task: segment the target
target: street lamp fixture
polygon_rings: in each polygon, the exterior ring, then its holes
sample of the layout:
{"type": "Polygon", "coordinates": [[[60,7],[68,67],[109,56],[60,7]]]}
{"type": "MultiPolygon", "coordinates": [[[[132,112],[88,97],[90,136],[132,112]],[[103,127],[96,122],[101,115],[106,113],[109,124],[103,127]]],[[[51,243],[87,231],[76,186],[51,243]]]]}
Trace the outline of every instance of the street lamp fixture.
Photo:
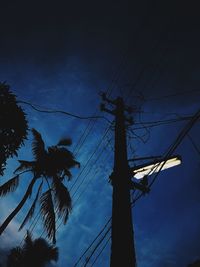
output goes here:
{"type": "Polygon", "coordinates": [[[133,177],[137,179],[141,179],[154,173],[156,173],[160,171],[161,170],[165,170],[167,169],[181,164],[181,157],[179,156],[175,156],[171,157],[166,160],[163,159],[154,161],[147,164],[148,163],[134,167],[131,168],[132,174],[133,172],[133,177]]]}

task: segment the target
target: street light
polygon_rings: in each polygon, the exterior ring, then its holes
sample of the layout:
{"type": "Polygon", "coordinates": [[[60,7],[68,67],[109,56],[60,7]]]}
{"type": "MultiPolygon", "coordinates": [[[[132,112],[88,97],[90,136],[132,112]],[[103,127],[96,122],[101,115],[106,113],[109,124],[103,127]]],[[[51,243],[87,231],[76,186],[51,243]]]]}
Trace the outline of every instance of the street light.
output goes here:
{"type": "Polygon", "coordinates": [[[161,171],[159,170],[164,170],[178,165],[181,164],[181,157],[179,156],[175,156],[171,157],[166,160],[160,159],[162,160],[157,160],[155,161],[134,167],[131,168],[131,172],[133,173],[133,177],[137,179],[141,179],[152,174],[161,171]]]}

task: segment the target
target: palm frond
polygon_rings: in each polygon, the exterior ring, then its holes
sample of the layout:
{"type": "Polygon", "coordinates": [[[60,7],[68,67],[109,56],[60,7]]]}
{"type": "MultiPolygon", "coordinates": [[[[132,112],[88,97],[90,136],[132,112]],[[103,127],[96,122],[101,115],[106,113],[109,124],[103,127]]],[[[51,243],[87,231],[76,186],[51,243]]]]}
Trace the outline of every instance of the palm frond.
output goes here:
{"type": "MultiPolygon", "coordinates": [[[[71,172],[67,169],[64,169],[64,176],[67,176],[68,177],[68,181],[70,181],[72,177],[72,176],[71,172]]],[[[63,180],[62,178],[61,180],[63,180]]],[[[64,178],[64,177],[63,176],[63,178],[64,178]]]]}
{"type": "Polygon", "coordinates": [[[51,247],[51,248],[48,252],[48,259],[51,260],[52,260],[56,262],[58,261],[59,255],[58,248],[56,247],[51,247]]]}
{"type": "MultiPolygon", "coordinates": [[[[72,167],[79,166],[79,163],[75,160],[73,155],[70,151],[63,147],[51,146],[52,147],[48,147],[48,154],[46,162],[46,175],[50,177],[52,177],[61,173],[62,173],[65,169],[70,170],[72,167]]],[[[70,173],[68,173],[69,178],[71,177],[70,173]]]]}
{"type": "Polygon", "coordinates": [[[16,247],[12,249],[11,250],[7,258],[7,265],[5,266],[20,266],[18,265],[22,262],[24,255],[23,250],[22,248],[18,246],[19,247],[16,247]]]}
{"type": "Polygon", "coordinates": [[[72,142],[71,138],[63,138],[60,140],[59,141],[57,145],[58,146],[69,146],[73,143],[72,142]]]}
{"type": "Polygon", "coordinates": [[[36,252],[38,256],[40,256],[44,258],[46,262],[53,260],[53,261],[57,261],[58,259],[58,248],[53,245],[50,245],[46,240],[42,238],[37,238],[39,239],[35,239],[34,243],[34,247],[35,251],[36,252]]]}
{"type": "Polygon", "coordinates": [[[28,221],[29,220],[33,217],[35,210],[36,204],[38,200],[39,196],[40,195],[43,183],[42,181],[39,187],[35,198],[31,206],[31,207],[28,212],[20,227],[19,226],[19,231],[22,230],[22,229],[28,221]]]}
{"type": "Polygon", "coordinates": [[[65,169],[63,168],[67,168],[69,169],[75,167],[75,166],[80,167],[80,163],[79,162],[75,160],[73,153],[67,149],[63,147],[57,148],[59,147],[49,147],[48,149],[48,153],[53,163],[57,161],[57,165],[59,162],[59,167],[65,169]]]}
{"type": "Polygon", "coordinates": [[[68,216],[71,211],[72,207],[72,203],[69,191],[68,190],[58,177],[54,177],[53,180],[54,196],[55,198],[56,208],[58,211],[58,216],[63,219],[64,224],[65,224],[68,218],[68,216]]]}
{"type": "Polygon", "coordinates": [[[80,168],[81,165],[80,162],[79,162],[75,160],[74,161],[74,168],[75,166],[79,168],[80,168]]]}
{"type": "Polygon", "coordinates": [[[30,171],[33,170],[35,163],[34,161],[28,161],[22,160],[18,160],[20,164],[19,167],[13,172],[15,173],[27,170],[27,171],[30,170],[30,171]]]}
{"type": "Polygon", "coordinates": [[[51,192],[51,188],[44,193],[42,195],[40,199],[41,205],[41,212],[43,216],[44,226],[47,232],[48,237],[54,242],[52,243],[56,243],[56,238],[55,236],[56,232],[56,228],[55,215],[53,202],[51,192]]]}
{"type": "Polygon", "coordinates": [[[12,178],[2,185],[0,187],[0,196],[4,196],[11,192],[13,192],[17,189],[19,182],[19,175],[16,175],[16,176],[12,178]]]}
{"type": "Polygon", "coordinates": [[[32,131],[34,138],[33,142],[32,143],[32,151],[34,156],[36,160],[39,160],[44,158],[46,152],[45,149],[45,145],[41,135],[38,131],[33,128],[32,131]]]}
{"type": "Polygon", "coordinates": [[[23,247],[24,252],[29,251],[33,248],[33,242],[31,233],[30,233],[28,230],[25,238],[25,241],[23,247]]]}

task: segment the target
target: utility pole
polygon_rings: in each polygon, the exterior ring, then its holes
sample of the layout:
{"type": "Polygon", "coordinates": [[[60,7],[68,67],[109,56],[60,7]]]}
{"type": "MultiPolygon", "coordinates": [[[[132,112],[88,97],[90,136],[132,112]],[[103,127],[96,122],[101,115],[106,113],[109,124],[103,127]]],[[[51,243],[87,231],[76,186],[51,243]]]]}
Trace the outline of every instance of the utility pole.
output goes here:
{"type": "MultiPolygon", "coordinates": [[[[115,138],[114,161],[114,165],[113,172],[110,177],[111,183],[113,187],[112,204],[112,222],[111,245],[111,250],[110,267],[116,267],[120,266],[127,267],[136,267],[136,259],[134,241],[134,234],[132,221],[132,217],[130,195],[130,191],[133,189],[137,189],[144,193],[149,193],[148,176],[156,172],[176,166],[181,163],[181,156],[172,156],[169,154],[164,158],[160,156],[155,157],[146,157],[128,160],[127,155],[126,130],[127,127],[133,124],[132,117],[128,118],[127,113],[132,113],[132,109],[124,104],[123,98],[119,97],[115,100],[111,100],[107,98],[105,93],[102,93],[102,100],[108,104],[116,107],[112,110],[106,109],[105,104],[101,104],[101,110],[111,114],[115,117],[115,138]],[[138,160],[153,159],[154,161],[130,168],[128,162],[138,160]],[[138,183],[130,179],[134,177],[140,180],[138,183]],[[156,167],[160,166],[160,168],[156,167]]],[[[191,122],[191,126],[196,121],[197,117],[194,117],[194,120],[191,122]]],[[[179,138],[183,138],[181,134],[179,138]]],[[[197,116],[200,112],[198,110],[197,116]]]]}
{"type": "Polygon", "coordinates": [[[134,159],[128,160],[127,153],[126,132],[126,128],[133,123],[132,117],[128,117],[126,113],[132,113],[132,109],[124,104],[123,98],[119,97],[115,100],[111,100],[107,98],[105,93],[102,93],[102,100],[108,104],[116,107],[112,110],[106,109],[105,104],[101,104],[101,110],[111,114],[115,117],[115,139],[114,162],[113,172],[110,177],[110,180],[113,187],[112,204],[112,223],[111,246],[111,250],[110,267],[116,267],[120,266],[127,267],[136,267],[136,259],[134,241],[134,234],[132,220],[130,192],[131,190],[136,189],[141,191],[145,194],[150,192],[148,184],[148,176],[155,172],[159,172],[163,167],[163,170],[179,165],[181,162],[181,157],[177,156],[161,158],[160,156],[137,158],[139,160],[144,159],[153,159],[155,161],[135,167],[130,168],[128,162],[138,160],[134,159]],[[140,182],[134,182],[131,178],[137,175],[137,177],[139,172],[139,176],[140,182]],[[151,169],[161,164],[161,169],[151,169]]]}
{"type": "Polygon", "coordinates": [[[127,112],[131,113],[131,109],[125,106],[123,99],[120,97],[113,101],[108,99],[105,94],[102,94],[102,100],[116,107],[112,110],[105,108],[105,104],[101,104],[101,109],[115,116],[115,141],[114,164],[113,172],[110,177],[113,188],[112,205],[112,237],[111,252],[110,267],[116,267],[120,266],[127,267],[135,267],[136,265],[135,249],[134,244],[134,237],[132,221],[132,217],[130,195],[130,191],[132,187],[131,181],[130,170],[128,163],[127,154],[126,131],[126,124],[131,124],[131,118],[127,118],[125,113],[127,112]]]}

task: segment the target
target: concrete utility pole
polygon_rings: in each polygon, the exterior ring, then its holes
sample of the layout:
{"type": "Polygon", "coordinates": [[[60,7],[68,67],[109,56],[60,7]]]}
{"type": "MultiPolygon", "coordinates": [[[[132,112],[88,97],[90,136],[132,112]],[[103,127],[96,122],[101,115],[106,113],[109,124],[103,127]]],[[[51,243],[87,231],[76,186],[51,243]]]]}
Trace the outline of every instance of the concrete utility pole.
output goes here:
{"type": "Polygon", "coordinates": [[[127,154],[126,131],[126,123],[131,123],[131,118],[128,119],[125,114],[126,111],[131,112],[130,108],[127,108],[124,104],[123,99],[120,97],[113,101],[108,99],[105,94],[101,94],[104,101],[115,106],[115,109],[112,111],[106,108],[104,104],[101,105],[101,109],[115,116],[115,146],[114,163],[114,167],[112,175],[110,176],[113,188],[112,218],[112,235],[111,254],[110,267],[116,267],[120,266],[127,267],[136,267],[136,261],[134,243],[134,237],[132,221],[131,204],[130,198],[131,182],[130,169],[128,163],[127,154]]]}
{"type": "MultiPolygon", "coordinates": [[[[102,93],[102,100],[115,107],[113,111],[105,108],[105,104],[101,104],[101,110],[105,111],[115,116],[115,140],[114,163],[113,172],[110,177],[113,188],[112,218],[111,252],[110,267],[117,267],[121,266],[126,267],[136,267],[136,260],[134,242],[134,235],[133,231],[131,207],[130,192],[133,189],[137,189],[147,194],[150,190],[148,186],[148,181],[147,177],[152,174],[178,165],[181,163],[181,156],[171,156],[170,154],[166,157],[148,157],[138,158],[138,160],[147,159],[154,159],[154,161],[130,168],[128,162],[137,160],[135,159],[128,160],[127,155],[126,130],[127,126],[132,124],[132,118],[128,118],[126,114],[132,112],[130,107],[125,106],[123,99],[119,97],[115,100],[111,100],[106,97],[106,94],[102,93]],[[132,176],[141,181],[139,183],[131,180],[132,176]]],[[[179,138],[183,138],[181,134],[179,138]]]]}

